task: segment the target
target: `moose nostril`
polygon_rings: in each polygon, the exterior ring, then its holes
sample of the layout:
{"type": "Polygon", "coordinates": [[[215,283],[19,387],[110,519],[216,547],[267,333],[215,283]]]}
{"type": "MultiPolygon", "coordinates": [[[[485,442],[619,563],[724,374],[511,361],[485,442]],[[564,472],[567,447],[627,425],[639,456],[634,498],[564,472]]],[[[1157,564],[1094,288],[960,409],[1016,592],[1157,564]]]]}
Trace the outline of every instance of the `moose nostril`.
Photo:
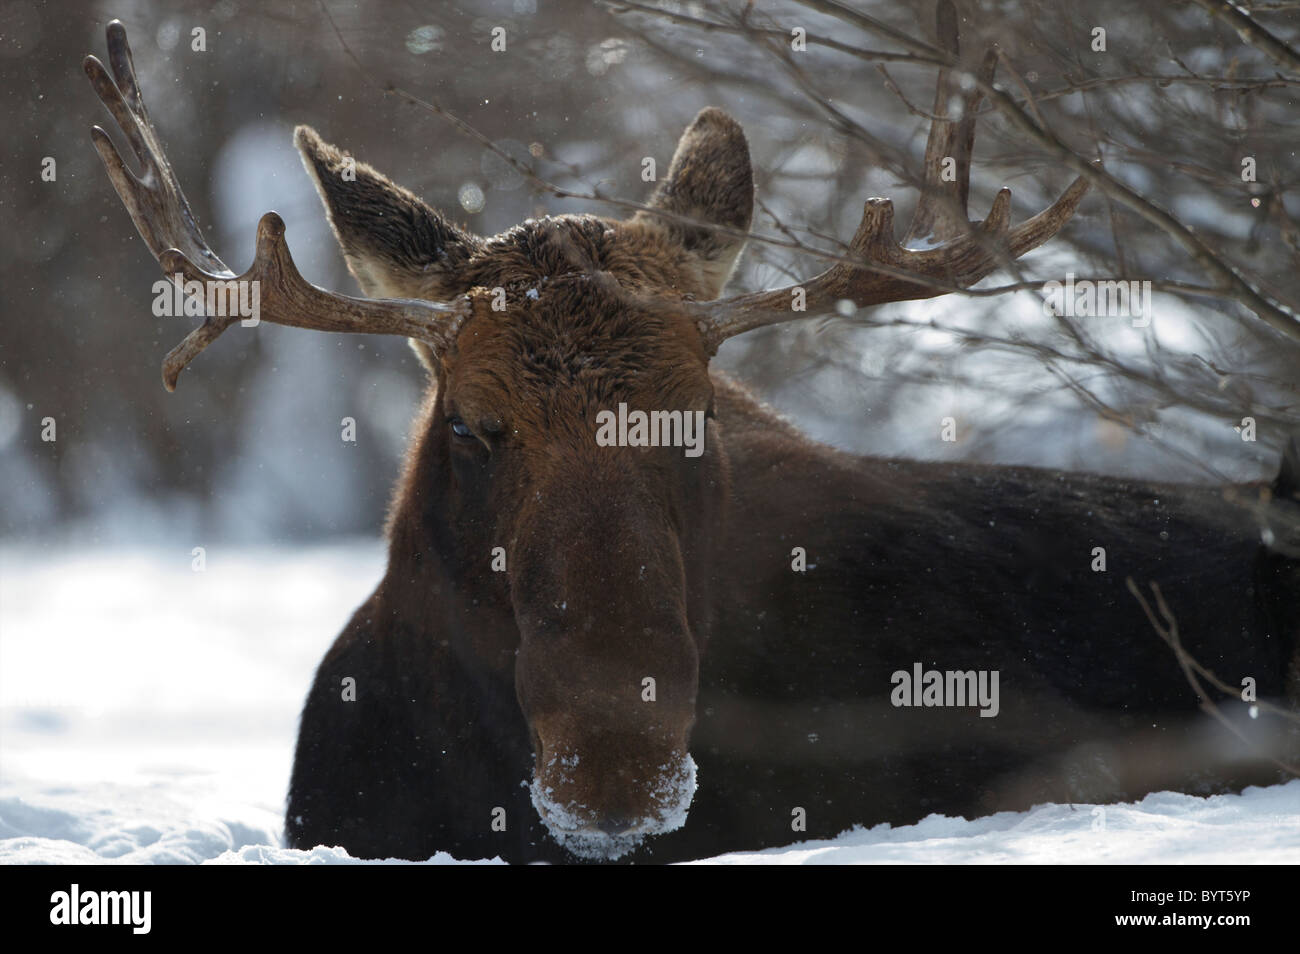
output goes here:
{"type": "Polygon", "coordinates": [[[621,816],[605,816],[598,824],[598,828],[607,835],[619,835],[629,830],[632,826],[631,821],[621,816]]]}

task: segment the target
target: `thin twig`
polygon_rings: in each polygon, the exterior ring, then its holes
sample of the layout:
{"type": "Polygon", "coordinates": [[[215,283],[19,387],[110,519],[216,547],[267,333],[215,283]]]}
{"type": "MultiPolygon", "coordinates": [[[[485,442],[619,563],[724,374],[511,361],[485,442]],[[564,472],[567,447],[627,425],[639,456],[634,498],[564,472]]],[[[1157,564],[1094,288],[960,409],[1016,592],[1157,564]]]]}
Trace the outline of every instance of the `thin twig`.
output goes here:
{"type": "Polygon", "coordinates": [[[1220,17],[1248,44],[1258,49],[1284,68],[1300,75],[1300,54],[1265,28],[1237,6],[1224,0],[1191,0],[1206,11],[1213,17],[1220,17]]]}
{"type": "MultiPolygon", "coordinates": [[[[1200,709],[1218,720],[1236,736],[1257,751],[1261,751],[1258,745],[1244,734],[1218,707],[1201,685],[1198,676],[1203,678],[1222,693],[1231,696],[1239,696],[1239,690],[1224,683],[1192,657],[1182,646],[1178,624],[1162,594],[1158,584],[1153,581],[1148,583],[1164,621],[1162,625],[1130,575],[1125,580],[1128,590],[1138,601],[1154,630],[1172,650],[1187,680],[1198,698],[1200,709]]],[[[1263,701],[1251,703],[1259,709],[1299,723],[1300,714],[1263,701]]],[[[1264,753],[1268,760],[1291,775],[1300,777],[1300,768],[1279,760],[1268,753],[1264,753]]]]}

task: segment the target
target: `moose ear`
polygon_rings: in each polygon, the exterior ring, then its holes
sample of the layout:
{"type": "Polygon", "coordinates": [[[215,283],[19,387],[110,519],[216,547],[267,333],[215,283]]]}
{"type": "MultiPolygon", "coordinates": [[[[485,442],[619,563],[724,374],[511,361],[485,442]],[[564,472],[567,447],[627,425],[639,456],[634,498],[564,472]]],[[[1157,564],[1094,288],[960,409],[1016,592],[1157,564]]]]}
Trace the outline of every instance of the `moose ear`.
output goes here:
{"type": "Polygon", "coordinates": [[[481,239],[453,225],[423,201],[370,166],[354,160],[326,142],[310,127],[298,126],[293,137],[326,208],[327,216],[351,271],[366,295],[375,298],[419,298],[439,301],[458,294],[457,272],[481,244],[481,239]]]}
{"type": "MultiPolygon", "coordinates": [[[[680,138],[668,173],[649,203],[651,207],[739,231],[748,231],[751,222],[754,198],[753,178],[747,141],[739,124],[724,111],[712,107],[703,109],[680,138]]],[[[730,234],[642,212],[633,218],[645,222],[654,221],[668,232],[696,260],[707,298],[717,298],[730,276],[745,240],[730,234]]]]}

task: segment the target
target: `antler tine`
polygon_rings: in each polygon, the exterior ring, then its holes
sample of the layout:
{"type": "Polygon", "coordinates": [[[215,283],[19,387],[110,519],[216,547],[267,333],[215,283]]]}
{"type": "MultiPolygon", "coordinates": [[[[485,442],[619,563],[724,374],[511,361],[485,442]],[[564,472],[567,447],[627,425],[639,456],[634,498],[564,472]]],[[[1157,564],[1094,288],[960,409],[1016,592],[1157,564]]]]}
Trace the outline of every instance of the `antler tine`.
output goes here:
{"type": "MultiPolygon", "coordinates": [[[[709,302],[687,303],[684,307],[696,320],[710,354],[726,339],[754,328],[819,315],[833,310],[842,299],[861,307],[889,302],[929,298],[977,282],[1004,263],[1021,256],[1054,236],[1073,215],[1089,184],[1080,176],[1050,207],[1010,230],[1010,190],[1000,189],[983,223],[967,221],[970,163],[975,131],[975,112],[982,98],[979,84],[957,96],[958,86],[948,69],[939,73],[932,124],[927,141],[924,185],[903,245],[893,237],[893,204],[887,199],[869,199],[846,256],[858,261],[838,263],[803,284],[709,302]],[[949,179],[941,175],[945,159],[954,159],[955,176],[949,179]],[[904,247],[924,238],[943,243],[920,249],[904,247]],[[948,118],[953,97],[960,99],[961,117],[948,118]]],[[[953,55],[958,51],[956,14],[950,2],[943,0],[937,10],[939,42],[953,55]]],[[[980,66],[981,79],[991,81],[997,56],[990,50],[980,66]]]]}
{"type": "MultiPolygon", "coordinates": [[[[363,299],[327,291],[305,280],[295,266],[284,238],[286,225],[275,211],[264,213],[257,227],[255,260],[246,272],[237,277],[205,270],[178,249],[165,250],[158,260],[168,275],[180,275],[183,281],[255,283],[259,290],[257,300],[268,321],[281,325],[328,332],[391,334],[426,341],[440,354],[450,348],[463,321],[470,314],[467,298],[448,304],[409,299],[363,299]]],[[[165,358],[164,378],[174,382],[178,374],[216,335],[203,331],[215,319],[210,318],[165,358]]]]}
{"type": "Polygon", "coordinates": [[[1019,257],[1053,237],[1071,217],[1089,186],[1081,176],[1048,208],[1009,231],[1010,189],[1000,190],[986,219],[971,233],[924,251],[904,248],[893,237],[893,208],[890,199],[869,198],[847,256],[861,259],[863,264],[838,263],[805,283],[711,302],[686,303],[685,309],[695,317],[709,352],[713,354],[724,340],[755,328],[832,312],[842,299],[861,307],[898,301],[925,299],[946,294],[949,289],[932,284],[928,279],[962,287],[973,284],[998,268],[998,258],[989,247],[1005,248],[1010,258],[1019,257]],[[869,268],[872,263],[919,277],[915,280],[869,268]],[[803,309],[794,309],[794,293],[803,289],[803,309]]]}
{"type": "Polygon", "coordinates": [[[97,57],[90,55],[84,59],[83,68],[100,99],[116,121],[136,156],[142,171],[138,177],[130,171],[105,130],[97,125],[92,128],[92,138],[118,194],[147,246],[156,257],[169,248],[179,248],[193,259],[203,261],[211,271],[233,274],[206,244],[149,119],[140,93],[125,29],[120,21],[113,20],[106,30],[112,78],[97,57]]]}
{"type": "MultiPolygon", "coordinates": [[[[968,220],[969,179],[975,131],[976,112],[983,99],[982,88],[976,83],[964,89],[951,70],[943,69],[938,74],[930,128],[923,162],[924,176],[922,190],[903,242],[906,246],[925,239],[943,242],[969,232],[971,225],[968,220]],[[946,160],[953,160],[953,176],[949,178],[944,175],[946,160]],[[955,102],[958,115],[951,116],[955,102]]],[[[941,0],[936,9],[937,35],[940,46],[955,57],[960,53],[955,7],[947,0],[941,0]]],[[[979,78],[985,83],[992,83],[997,63],[997,53],[990,48],[979,67],[979,78]]]]}
{"type": "MultiPolygon", "coordinates": [[[[277,214],[269,211],[258,224],[256,260],[244,274],[237,277],[207,245],[152,126],[140,91],[125,30],[120,21],[113,20],[106,31],[112,77],[98,58],[88,55],[82,66],[101,101],[113,116],[139,162],[141,174],[132,173],[105,130],[95,125],[91,136],[117,192],[142,237],[168,278],[184,287],[187,282],[221,283],[225,295],[247,283],[251,293],[243,298],[257,302],[257,318],[273,323],[332,332],[396,334],[424,340],[439,354],[449,348],[470,307],[465,299],[453,304],[398,299],[384,300],[359,299],[329,292],[304,280],[293,262],[284,239],[285,225],[277,214]]],[[[180,372],[242,315],[210,315],[163,359],[163,381],[168,391],[174,391],[180,372]]]]}

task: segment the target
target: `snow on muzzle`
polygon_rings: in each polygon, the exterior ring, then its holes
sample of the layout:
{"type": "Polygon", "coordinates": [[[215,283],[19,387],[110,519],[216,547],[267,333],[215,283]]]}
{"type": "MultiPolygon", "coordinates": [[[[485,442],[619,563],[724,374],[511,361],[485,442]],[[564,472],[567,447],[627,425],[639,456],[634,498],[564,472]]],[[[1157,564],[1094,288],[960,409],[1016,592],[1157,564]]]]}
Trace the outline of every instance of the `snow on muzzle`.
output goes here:
{"type": "Polygon", "coordinates": [[[594,860],[614,860],[634,850],[648,838],[677,830],[684,824],[696,789],[696,766],[685,746],[685,737],[673,743],[649,739],[645,735],[593,734],[559,741],[542,730],[538,731],[531,794],[533,804],[553,839],[576,857],[594,860]]]}

